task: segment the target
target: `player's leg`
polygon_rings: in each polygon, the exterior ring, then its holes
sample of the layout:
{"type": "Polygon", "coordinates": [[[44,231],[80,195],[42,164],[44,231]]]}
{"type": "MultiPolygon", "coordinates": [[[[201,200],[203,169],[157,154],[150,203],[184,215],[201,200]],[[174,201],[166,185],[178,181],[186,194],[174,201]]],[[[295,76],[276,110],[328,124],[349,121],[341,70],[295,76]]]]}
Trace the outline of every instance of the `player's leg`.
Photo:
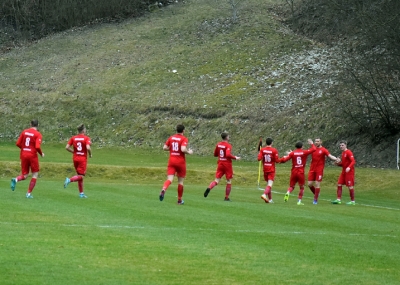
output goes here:
{"type": "Polygon", "coordinates": [[[322,175],[317,175],[317,180],[315,182],[315,190],[313,204],[317,204],[318,203],[318,199],[320,194],[320,186],[322,179],[322,175]]]}
{"type": "Polygon", "coordinates": [[[302,198],[304,194],[305,180],[304,173],[298,173],[298,182],[300,189],[298,196],[298,201],[297,205],[305,205],[302,202],[302,198]]]}
{"type": "Polygon", "coordinates": [[[177,190],[178,194],[178,199],[177,204],[179,205],[183,205],[184,203],[184,201],[182,200],[184,189],[183,185],[184,179],[184,177],[179,177],[178,175],[178,186],[177,190]]]}
{"type": "Polygon", "coordinates": [[[295,173],[291,172],[289,188],[288,188],[287,192],[284,197],[284,201],[287,202],[289,198],[290,192],[291,194],[294,189],[294,187],[297,181],[297,178],[295,173]]]}
{"type": "Polygon", "coordinates": [[[316,179],[315,178],[315,174],[317,174],[313,171],[309,171],[308,176],[308,186],[312,193],[315,194],[315,192],[316,186],[314,186],[315,184],[316,179]]]}
{"type": "Polygon", "coordinates": [[[28,189],[26,195],[27,198],[33,198],[33,196],[31,194],[36,184],[40,168],[39,167],[39,161],[37,156],[35,156],[30,159],[30,168],[32,173],[32,177],[28,186],[28,189]]]}
{"type": "Polygon", "coordinates": [[[175,174],[177,171],[177,170],[175,166],[176,165],[168,164],[167,169],[167,178],[164,183],[162,187],[162,189],[159,195],[159,200],[162,201],[163,201],[165,193],[173,181],[175,174]]]}
{"type": "Polygon", "coordinates": [[[220,180],[224,174],[223,168],[222,170],[218,164],[216,172],[215,180],[211,182],[207,188],[204,193],[204,197],[207,197],[209,193],[213,188],[219,184],[220,180]]]}
{"type": "Polygon", "coordinates": [[[334,204],[341,204],[342,188],[343,185],[345,185],[345,174],[342,172],[339,177],[338,179],[337,186],[337,199],[331,202],[334,204]]]}
{"type": "Polygon", "coordinates": [[[233,169],[231,164],[226,166],[225,167],[225,176],[227,180],[227,182],[225,192],[225,196],[224,201],[230,201],[229,195],[230,195],[232,187],[233,169]]]}
{"type": "Polygon", "coordinates": [[[346,173],[346,184],[349,189],[349,192],[351,201],[345,204],[350,205],[355,205],[355,201],[354,184],[354,172],[348,172],[350,173],[346,173]]]}
{"type": "Polygon", "coordinates": [[[178,202],[177,200],[178,205],[183,205],[184,203],[184,201],[182,200],[184,189],[183,183],[186,175],[186,165],[184,164],[182,164],[178,166],[177,169],[178,185],[177,189],[178,195],[178,202]]]}
{"type": "Polygon", "coordinates": [[[275,173],[273,172],[264,172],[264,178],[266,182],[267,180],[267,185],[265,189],[263,194],[261,195],[261,199],[262,199],[267,203],[273,203],[272,198],[272,190],[273,182],[275,177],[275,173]]]}
{"type": "Polygon", "coordinates": [[[10,186],[12,191],[14,191],[16,186],[17,182],[24,180],[28,177],[30,169],[30,162],[29,158],[21,157],[21,174],[16,177],[11,179],[11,184],[10,186]]]}

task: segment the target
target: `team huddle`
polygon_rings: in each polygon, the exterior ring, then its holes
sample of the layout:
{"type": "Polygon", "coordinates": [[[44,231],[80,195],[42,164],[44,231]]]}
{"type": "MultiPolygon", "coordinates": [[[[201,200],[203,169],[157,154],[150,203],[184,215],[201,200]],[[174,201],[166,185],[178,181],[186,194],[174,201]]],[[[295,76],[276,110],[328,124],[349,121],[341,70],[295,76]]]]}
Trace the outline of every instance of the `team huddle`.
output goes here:
{"type": "MultiPolygon", "coordinates": [[[[289,187],[284,197],[286,203],[296,184],[298,184],[300,188],[297,205],[303,205],[302,200],[304,192],[305,182],[305,169],[307,158],[311,154],[311,164],[308,176],[308,186],[314,195],[313,204],[317,204],[325,165],[325,158],[327,157],[335,162],[335,164],[342,167],[342,171],[339,177],[337,187],[337,199],[331,202],[334,204],[341,204],[342,188],[345,184],[349,189],[351,201],[346,204],[351,205],[355,205],[354,191],[355,161],[353,154],[347,147],[346,141],[340,141],[340,148],[342,151],[342,157],[338,158],[330,154],[328,150],[322,146],[322,142],[320,138],[315,139],[315,145],[311,139],[307,140],[311,147],[308,149],[303,149],[303,142],[297,142],[294,151],[289,152],[286,156],[279,158],[278,151],[272,145],[274,141],[270,138],[266,138],[266,146],[260,149],[258,155],[258,160],[262,162],[263,168],[264,178],[267,183],[265,190],[261,197],[266,203],[273,203],[272,194],[272,188],[275,177],[275,164],[292,160],[292,166],[289,187]]],[[[167,170],[167,179],[164,183],[159,196],[160,201],[163,201],[166,191],[173,181],[175,174],[178,178],[178,205],[183,205],[183,184],[186,173],[186,165],[185,154],[193,154],[192,150],[187,148],[188,144],[188,140],[184,135],[185,126],[181,125],[177,125],[177,134],[170,136],[162,148],[170,153],[167,170]]],[[[224,175],[227,181],[224,201],[230,201],[229,197],[232,187],[233,169],[232,164],[232,160],[240,160],[240,157],[235,156],[231,153],[232,147],[229,141],[229,134],[224,131],[221,135],[222,141],[218,142],[214,150],[214,156],[218,157],[218,161],[215,180],[210,183],[204,193],[204,197],[207,197],[212,189],[219,184],[221,179],[224,175]]]]}
{"type": "MultiPolygon", "coordinates": [[[[283,200],[287,202],[297,183],[300,189],[298,197],[297,205],[304,205],[302,201],[305,185],[305,168],[308,156],[311,155],[311,164],[308,176],[308,186],[314,195],[313,204],[317,204],[324,170],[326,157],[332,160],[336,165],[341,166],[342,170],[337,183],[337,199],[331,202],[335,204],[341,204],[342,189],[343,185],[348,187],[351,201],[346,204],[355,205],[354,189],[355,165],[355,160],[352,152],[348,149],[345,141],[340,141],[340,148],[342,152],[341,158],[335,157],[323,146],[320,138],[315,139],[315,143],[309,138],[310,149],[303,149],[303,142],[296,142],[296,149],[287,153],[287,155],[280,158],[277,150],[273,146],[273,138],[266,138],[266,147],[259,147],[258,160],[263,166],[264,179],[267,184],[261,197],[266,203],[273,203],[272,194],[272,188],[275,177],[275,163],[284,163],[291,160],[292,164],[289,186],[283,200]]],[[[27,179],[30,171],[32,175],[26,195],[27,198],[33,198],[32,194],[39,172],[39,165],[38,154],[45,157],[41,149],[42,136],[38,129],[38,120],[31,120],[31,127],[21,132],[16,144],[20,149],[21,175],[11,179],[11,190],[14,191],[17,183],[27,179]]],[[[159,195],[159,200],[163,201],[167,190],[172,183],[176,175],[178,179],[178,198],[177,205],[183,205],[184,180],[186,176],[186,154],[193,154],[193,150],[188,148],[188,140],[184,135],[185,126],[177,125],[176,129],[177,133],[169,137],[163,147],[163,151],[169,151],[169,158],[167,168],[167,178],[159,195]]],[[[91,140],[86,134],[86,127],[82,124],[77,128],[78,134],[70,138],[65,149],[73,154],[73,163],[77,174],[64,180],[64,189],[72,182],[78,182],[79,198],[88,198],[84,193],[83,180],[86,173],[87,163],[87,156],[92,157],[91,140]]],[[[225,196],[224,201],[230,201],[233,173],[232,160],[240,160],[240,157],[232,154],[232,147],[229,142],[230,136],[224,131],[221,135],[222,141],[218,142],[214,150],[214,156],[218,158],[215,179],[209,184],[204,193],[204,197],[208,197],[212,189],[220,183],[221,178],[225,175],[226,181],[225,196]]]]}

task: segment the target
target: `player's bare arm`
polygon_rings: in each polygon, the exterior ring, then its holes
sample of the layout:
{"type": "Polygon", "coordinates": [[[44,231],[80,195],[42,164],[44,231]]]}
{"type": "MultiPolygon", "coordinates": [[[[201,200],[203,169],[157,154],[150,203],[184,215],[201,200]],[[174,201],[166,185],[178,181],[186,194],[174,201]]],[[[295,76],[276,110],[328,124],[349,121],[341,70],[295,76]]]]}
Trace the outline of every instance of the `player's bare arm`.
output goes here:
{"type": "Polygon", "coordinates": [[[328,158],[331,159],[333,161],[338,161],[338,158],[330,154],[329,153],[328,158]]]}
{"type": "Polygon", "coordinates": [[[65,148],[68,152],[73,153],[74,153],[74,151],[71,145],[69,144],[67,144],[65,148]]]}
{"type": "Polygon", "coordinates": [[[165,151],[169,151],[169,147],[165,144],[164,143],[163,150],[165,151]]]}
{"type": "Polygon", "coordinates": [[[187,147],[185,146],[181,146],[181,150],[183,153],[190,154],[190,155],[193,154],[193,150],[191,149],[187,149],[187,147]]]}
{"type": "Polygon", "coordinates": [[[86,145],[87,151],[89,155],[90,158],[92,158],[92,153],[90,145],[86,145]]]}

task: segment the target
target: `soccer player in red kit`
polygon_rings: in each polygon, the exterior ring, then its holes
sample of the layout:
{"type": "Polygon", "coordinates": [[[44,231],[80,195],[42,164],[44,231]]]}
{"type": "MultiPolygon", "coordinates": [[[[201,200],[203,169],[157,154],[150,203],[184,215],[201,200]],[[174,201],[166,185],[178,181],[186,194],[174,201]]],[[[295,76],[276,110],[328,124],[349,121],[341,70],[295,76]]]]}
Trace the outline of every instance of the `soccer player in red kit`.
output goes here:
{"type": "Polygon", "coordinates": [[[65,148],[69,152],[73,153],[73,162],[77,175],[70,178],[67,177],[64,182],[64,188],[66,188],[70,182],[78,182],[79,198],[88,198],[84,193],[83,181],[86,173],[87,167],[87,156],[92,157],[91,142],[90,138],[86,134],[86,129],[84,123],[77,127],[78,134],[70,138],[65,148]]]}
{"type": "Polygon", "coordinates": [[[216,176],[215,180],[211,182],[207,188],[204,193],[204,197],[207,197],[210,191],[217,185],[218,185],[221,179],[225,175],[227,182],[225,192],[225,197],[224,201],[230,201],[229,195],[231,191],[233,174],[232,159],[236,160],[240,160],[240,157],[231,154],[232,147],[229,141],[230,137],[228,133],[224,132],[221,135],[222,141],[217,144],[214,151],[214,157],[218,157],[217,165],[216,176]]]}
{"type": "Polygon", "coordinates": [[[173,181],[175,174],[177,175],[178,179],[178,200],[177,204],[181,205],[185,204],[182,198],[184,190],[183,184],[186,173],[186,163],[185,154],[193,154],[192,150],[187,148],[188,144],[188,139],[184,136],[184,132],[185,128],[183,125],[177,125],[176,129],[177,133],[174,135],[170,136],[163,146],[163,150],[170,152],[167,169],[167,179],[164,183],[161,192],[159,196],[159,200],[163,201],[165,193],[170,185],[173,181]]]}
{"type": "Polygon", "coordinates": [[[339,145],[342,151],[342,155],[340,160],[336,164],[342,167],[342,171],[338,179],[337,192],[337,199],[331,202],[334,204],[341,204],[342,186],[345,185],[348,187],[351,201],[345,204],[350,205],[355,205],[354,185],[355,179],[355,164],[356,162],[353,155],[352,151],[347,148],[347,141],[341,141],[339,145]]]}
{"type": "Polygon", "coordinates": [[[36,184],[36,182],[40,168],[37,153],[39,153],[44,158],[44,154],[41,149],[42,136],[38,129],[38,120],[32,120],[30,124],[31,127],[21,132],[16,144],[20,149],[21,175],[11,179],[11,190],[14,191],[16,186],[17,182],[24,180],[28,177],[30,170],[32,173],[32,177],[29,184],[27,193],[25,198],[34,198],[31,194],[36,184]]]}
{"type": "Polygon", "coordinates": [[[313,205],[318,203],[318,199],[320,192],[320,185],[322,181],[325,164],[325,158],[326,156],[332,160],[336,161],[337,159],[335,156],[331,155],[329,151],[324,147],[322,145],[322,140],[319,138],[315,138],[314,145],[316,146],[316,150],[311,154],[311,158],[312,158],[310,167],[308,175],[308,186],[314,195],[313,205]]]}
{"type": "Polygon", "coordinates": [[[258,161],[262,161],[263,166],[264,180],[268,183],[261,197],[266,203],[273,203],[271,190],[275,177],[275,163],[279,162],[279,158],[278,151],[272,147],[273,142],[273,138],[267,138],[265,147],[260,149],[258,156],[258,161]]]}
{"type": "Polygon", "coordinates": [[[303,143],[298,141],[295,146],[296,150],[292,151],[286,156],[280,159],[280,162],[285,162],[291,159],[292,161],[292,167],[290,179],[290,185],[284,198],[284,201],[287,202],[289,198],[290,193],[294,190],[295,184],[298,183],[300,188],[300,191],[298,197],[298,201],[297,205],[305,205],[301,202],[304,192],[305,178],[304,171],[305,165],[306,167],[307,156],[312,153],[316,150],[316,148],[311,139],[308,139],[308,142],[311,146],[311,148],[307,150],[302,149],[303,143]]]}

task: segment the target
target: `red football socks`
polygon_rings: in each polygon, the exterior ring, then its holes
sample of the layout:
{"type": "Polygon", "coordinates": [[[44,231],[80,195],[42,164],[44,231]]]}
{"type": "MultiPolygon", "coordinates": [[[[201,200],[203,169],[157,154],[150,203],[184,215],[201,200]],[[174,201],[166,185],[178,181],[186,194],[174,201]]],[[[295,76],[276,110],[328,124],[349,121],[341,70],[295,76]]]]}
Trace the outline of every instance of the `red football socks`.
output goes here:
{"type": "Polygon", "coordinates": [[[29,187],[27,192],[30,193],[32,192],[36,184],[36,180],[37,180],[36,178],[32,178],[30,182],[29,187]]]}
{"type": "Polygon", "coordinates": [[[184,188],[182,184],[178,184],[178,201],[181,201],[182,199],[183,194],[184,190],[184,188]]]}
{"type": "Polygon", "coordinates": [[[218,185],[219,184],[215,181],[211,182],[208,188],[210,188],[210,190],[214,188],[217,184],[218,185]]]}
{"type": "Polygon", "coordinates": [[[342,192],[342,186],[337,186],[337,199],[340,200],[341,200],[342,192]]]}
{"type": "Polygon", "coordinates": [[[226,189],[225,194],[226,192],[225,197],[226,198],[228,198],[230,194],[231,190],[231,184],[228,184],[226,185],[226,189]]]}
{"type": "Polygon", "coordinates": [[[162,186],[162,190],[165,190],[166,191],[169,186],[170,186],[171,182],[170,180],[166,180],[164,183],[163,188],[162,186]]]}

